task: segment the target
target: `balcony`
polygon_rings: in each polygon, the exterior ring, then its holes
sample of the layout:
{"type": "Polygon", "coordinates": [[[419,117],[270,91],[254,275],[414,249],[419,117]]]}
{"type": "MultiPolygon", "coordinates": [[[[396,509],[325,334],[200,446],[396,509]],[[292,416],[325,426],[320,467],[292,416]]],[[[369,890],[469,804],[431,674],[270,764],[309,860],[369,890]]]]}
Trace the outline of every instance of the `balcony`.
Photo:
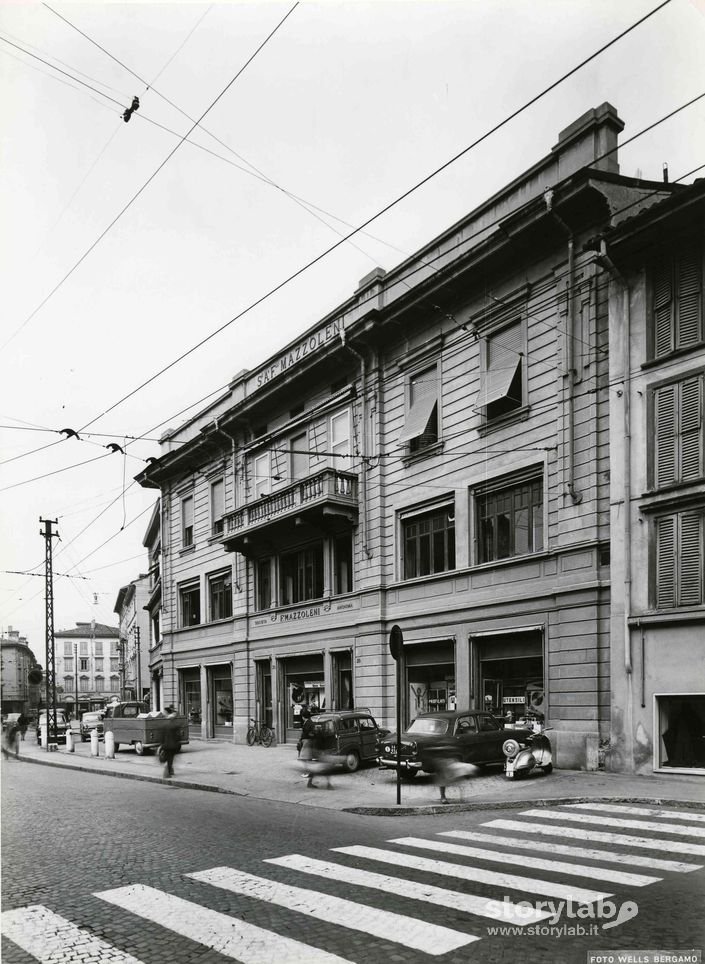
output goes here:
{"type": "Polygon", "coordinates": [[[237,551],[247,555],[259,544],[272,543],[278,533],[296,526],[309,526],[322,532],[356,523],[358,514],[357,475],[326,469],[312,476],[262,497],[256,502],[252,502],[223,517],[223,531],[220,538],[226,551],[237,551]]]}

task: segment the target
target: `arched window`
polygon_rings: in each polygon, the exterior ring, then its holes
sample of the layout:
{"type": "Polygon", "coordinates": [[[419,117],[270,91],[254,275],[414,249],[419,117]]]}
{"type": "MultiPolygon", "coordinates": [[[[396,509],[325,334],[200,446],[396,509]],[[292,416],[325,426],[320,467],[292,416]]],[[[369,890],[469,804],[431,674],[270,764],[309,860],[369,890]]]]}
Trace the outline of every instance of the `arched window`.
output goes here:
{"type": "Polygon", "coordinates": [[[105,681],[103,676],[99,675],[95,677],[95,687],[96,691],[103,691],[105,686],[105,681]]]}
{"type": "Polygon", "coordinates": [[[79,682],[80,692],[86,692],[90,691],[90,682],[89,677],[85,676],[81,676],[79,682]]]}

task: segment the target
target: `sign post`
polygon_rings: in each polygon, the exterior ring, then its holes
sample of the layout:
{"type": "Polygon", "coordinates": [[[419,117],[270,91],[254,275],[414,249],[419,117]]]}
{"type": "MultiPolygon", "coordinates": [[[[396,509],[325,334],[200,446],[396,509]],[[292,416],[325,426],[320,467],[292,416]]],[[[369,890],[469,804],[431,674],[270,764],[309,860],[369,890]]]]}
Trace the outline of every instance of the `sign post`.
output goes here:
{"type": "Polygon", "coordinates": [[[395,624],[390,631],[389,641],[390,653],[395,661],[396,677],[396,782],[397,795],[396,800],[397,805],[401,805],[401,742],[402,720],[401,706],[402,684],[401,675],[402,667],[403,633],[399,626],[395,624]]]}

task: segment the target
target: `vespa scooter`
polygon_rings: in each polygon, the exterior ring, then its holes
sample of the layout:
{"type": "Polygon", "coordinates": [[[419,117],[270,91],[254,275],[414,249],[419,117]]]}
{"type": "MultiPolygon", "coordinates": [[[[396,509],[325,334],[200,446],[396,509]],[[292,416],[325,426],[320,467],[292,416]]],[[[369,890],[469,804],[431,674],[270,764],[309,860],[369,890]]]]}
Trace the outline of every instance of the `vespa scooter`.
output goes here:
{"type": "Polygon", "coordinates": [[[535,769],[539,769],[546,775],[550,774],[553,768],[552,759],[552,751],[550,741],[543,731],[528,734],[525,739],[521,737],[511,737],[505,741],[502,748],[505,756],[505,773],[508,779],[522,779],[535,769]]]}

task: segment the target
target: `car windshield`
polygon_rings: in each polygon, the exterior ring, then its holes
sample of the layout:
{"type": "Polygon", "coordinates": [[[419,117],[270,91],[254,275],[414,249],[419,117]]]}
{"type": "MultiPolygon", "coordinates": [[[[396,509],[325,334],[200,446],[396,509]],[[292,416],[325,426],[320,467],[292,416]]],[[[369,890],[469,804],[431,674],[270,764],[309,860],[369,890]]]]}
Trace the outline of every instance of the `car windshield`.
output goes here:
{"type": "Polygon", "coordinates": [[[448,732],[448,722],[446,719],[426,718],[414,719],[407,732],[414,734],[419,734],[442,735],[448,732]]]}
{"type": "Polygon", "coordinates": [[[83,718],[84,722],[94,722],[100,720],[100,714],[96,713],[92,713],[88,714],[84,714],[83,718]]]}

